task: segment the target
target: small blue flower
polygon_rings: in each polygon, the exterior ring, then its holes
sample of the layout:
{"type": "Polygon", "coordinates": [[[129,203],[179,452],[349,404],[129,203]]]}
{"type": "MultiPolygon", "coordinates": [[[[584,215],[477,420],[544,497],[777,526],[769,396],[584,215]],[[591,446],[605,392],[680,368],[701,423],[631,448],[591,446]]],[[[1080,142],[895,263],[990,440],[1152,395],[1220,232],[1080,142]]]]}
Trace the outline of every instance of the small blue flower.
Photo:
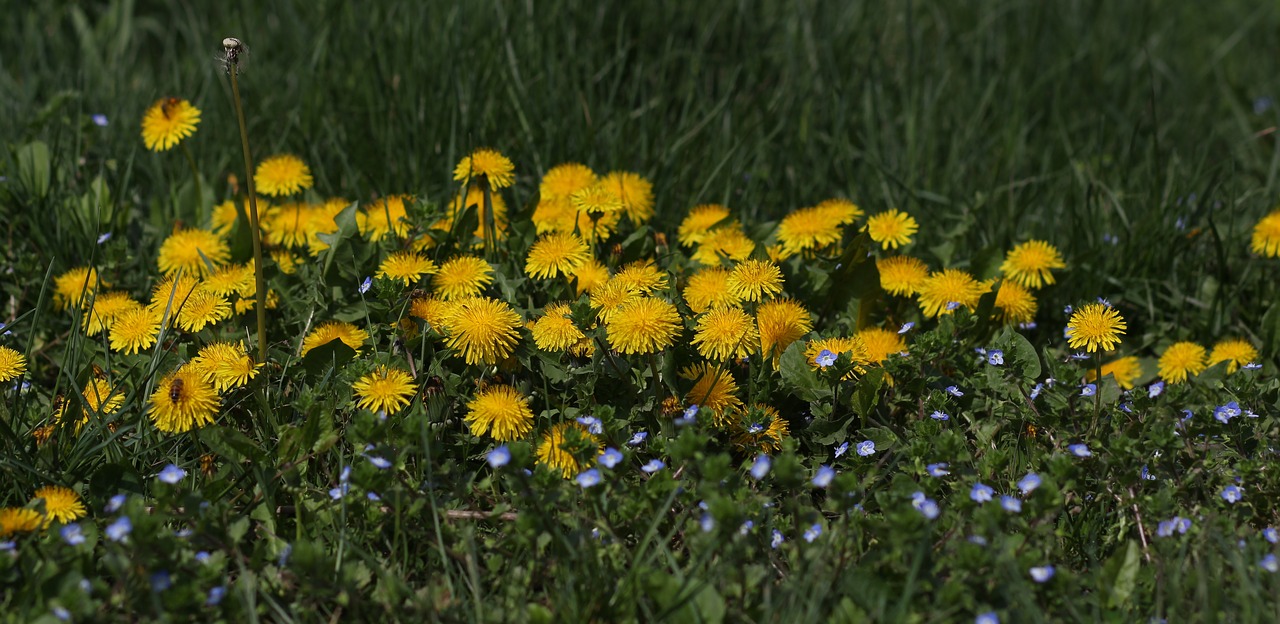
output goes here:
{"type": "Polygon", "coordinates": [[[607,447],[601,454],[598,459],[599,463],[607,468],[613,468],[624,459],[622,453],[614,447],[607,447]]]}
{"type": "Polygon", "coordinates": [[[1236,401],[1232,401],[1224,405],[1218,406],[1214,411],[1214,418],[1224,424],[1228,423],[1232,418],[1240,416],[1242,412],[1236,401]]]}
{"type": "Polygon", "coordinates": [[[898,334],[904,334],[911,330],[915,326],[915,322],[908,321],[902,325],[898,331],[898,334]]]}
{"type": "Polygon", "coordinates": [[[815,523],[803,532],[803,537],[807,543],[811,543],[821,535],[823,531],[821,525],[815,523]]]}
{"type": "Polygon", "coordinates": [[[699,522],[701,530],[705,533],[710,533],[715,529],[716,523],[714,517],[709,513],[703,513],[699,522]]]}
{"type": "Polygon", "coordinates": [[[580,473],[575,479],[578,484],[584,489],[592,487],[601,483],[602,479],[600,472],[596,469],[592,468],[580,473]]]}
{"type": "Polygon", "coordinates": [[[1261,560],[1259,562],[1260,567],[1272,573],[1280,572],[1280,562],[1277,561],[1277,556],[1273,553],[1269,553],[1261,560]]]}
{"type": "Polygon", "coordinates": [[[955,397],[960,397],[964,396],[964,392],[959,389],[956,385],[951,385],[946,388],[945,392],[955,397]]]}
{"type": "Polygon", "coordinates": [[[132,530],[132,526],[130,518],[126,516],[122,516],[106,527],[105,533],[111,541],[118,542],[125,540],[132,530]]]}
{"type": "Polygon", "coordinates": [[[105,127],[109,124],[108,117],[104,114],[99,114],[93,114],[91,117],[93,123],[97,126],[101,127],[105,127]]]}
{"type": "Polygon", "coordinates": [[[1056,571],[1054,565],[1047,565],[1043,566],[1030,568],[1029,573],[1032,579],[1038,583],[1044,583],[1052,579],[1056,571]]]}
{"type": "Polygon", "coordinates": [[[1192,521],[1187,518],[1176,517],[1173,519],[1174,525],[1174,529],[1180,534],[1184,534],[1192,527],[1192,521]]]}
{"type": "Polygon", "coordinates": [[[380,456],[367,456],[367,458],[373,466],[379,469],[388,469],[392,465],[390,461],[380,456]]]}
{"type": "Polygon", "coordinates": [[[928,520],[933,520],[937,518],[940,513],[940,509],[936,501],[929,498],[925,498],[916,505],[917,510],[928,520]]]}
{"type": "Polygon", "coordinates": [[[815,362],[819,367],[824,368],[831,366],[836,362],[837,357],[834,353],[827,349],[823,349],[815,358],[815,362]]]}
{"type": "Polygon", "coordinates": [[[753,521],[748,519],[740,526],[739,531],[739,535],[745,535],[753,529],[754,525],[753,521]]]}
{"type": "Polygon", "coordinates": [[[683,415],[684,418],[691,419],[695,418],[698,413],[700,409],[698,405],[690,405],[684,410],[683,415]]]}
{"type": "Polygon", "coordinates": [[[595,435],[599,435],[603,434],[603,428],[602,421],[595,417],[589,415],[576,418],[576,421],[586,427],[591,434],[595,435]]]}
{"type": "Polygon", "coordinates": [[[1038,325],[1035,321],[1029,321],[1027,322],[1023,322],[1018,325],[1019,329],[1026,330],[1032,330],[1036,329],[1038,325]]]}
{"type": "Polygon", "coordinates": [[[974,624],[1000,624],[1000,621],[996,612],[990,611],[978,615],[974,620],[974,624]]]}
{"type": "Polygon", "coordinates": [[[950,418],[948,414],[939,410],[936,410],[930,414],[930,417],[935,420],[942,421],[946,421],[950,418]]]}
{"type": "Polygon", "coordinates": [[[946,311],[953,311],[959,308],[961,304],[955,301],[949,301],[945,306],[946,311]]]}
{"type": "Polygon", "coordinates": [[[1157,381],[1148,386],[1148,397],[1153,398],[1157,397],[1163,392],[1165,385],[1165,381],[1157,381]]]}
{"type": "Polygon", "coordinates": [[[978,481],[971,489],[969,496],[972,500],[980,504],[987,502],[993,499],[994,493],[994,489],[978,481]]]}
{"type": "Polygon", "coordinates": [[[1171,537],[1174,531],[1174,519],[1164,520],[1159,522],[1157,526],[1156,535],[1159,537],[1171,537]]]}
{"type": "Polygon", "coordinates": [[[345,496],[349,491],[349,483],[341,483],[338,487],[333,488],[328,492],[332,500],[339,500],[345,496]]]}
{"type": "Polygon", "coordinates": [[[176,484],[184,478],[188,474],[185,470],[173,464],[168,464],[156,477],[161,481],[171,485],[176,484]]]}
{"type": "Polygon", "coordinates": [[[348,465],[344,466],[340,474],[339,482],[344,484],[349,482],[350,475],[351,471],[351,467],[348,465]]]}
{"type": "Polygon", "coordinates": [[[1242,368],[1246,370],[1260,370],[1262,367],[1262,365],[1255,362],[1250,362],[1243,365],[1242,368]]]}
{"type": "Polygon", "coordinates": [[[760,423],[753,423],[748,427],[747,432],[750,434],[757,434],[765,430],[765,427],[760,423]]]}
{"type": "Polygon", "coordinates": [[[988,546],[988,540],[984,537],[980,535],[971,535],[966,539],[971,543],[980,546],[988,546]]]}
{"type": "Polygon", "coordinates": [[[1182,421],[1184,422],[1193,418],[1193,414],[1192,410],[1188,409],[1183,409],[1182,412],[1183,416],[1182,421]]]}
{"type": "Polygon", "coordinates": [[[1233,485],[1228,485],[1221,491],[1220,496],[1228,503],[1233,504],[1241,500],[1243,496],[1243,490],[1239,486],[1233,485]]]}
{"type": "Polygon", "coordinates": [[[771,548],[775,549],[779,547],[785,540],[785,539],[782,533],[776,529],[773,529],[771,535],[771,539],[770,544],[771,548]]]}
{"type": "Polygon", "coordinates": [[[1036,400],[1043,390],[1043,383],[1037,383],[1034,387],[1030,394],[1030,400],[1036,400]]]}
{"type": "Polygon", "coordinates": [[[1004,355],[1002,350],[993,349],[988,351],[987,356],[987,360],[990,365],[996,366],[1000,366],[1004,364],[1004,355]]]}
{"type": "Polygon", "coordinates": [[[286,567],[292,551],[292,546],[290,543],[286,543],[277,556],[277,567],[282,568],[286,567]]]}
{"type": "Polygon", "coordinates": [[[926,466],[926,470],[929,475],[933,477],[942,477],[950,474],[949,469],[948,471],[949,464],[945,462],[935,463],[926,466]]]}
{"type": "Polygon", "coordinates": [[[1069,355],[1069,359],[1073,361],[1081,361],[1089,359],[1091,357],[1088,353],[1084,352],[1077,352],[1069,355]]]}
{"type": "Polygon", "coordinates": [[[865,440],[865,441],[858,443],[856,447],[856,453],[860,456],[866,457],[874,454],[876,450],[874,442],[870,440],[865,440]]]}
{"type": "Polygon", "coordinates": [[[1022,509],[1022,502],[1020,499],[1007,495],[1001,495],[1001,507],[1006,511],[1012,513],[1020,513],[1022,509]]]}
{"type": "Polygon", "coordinates": [[[114,513],[128,500],[124,494],[118,494],[111,497],[110,498],[105,508],[106,513],[114,513]]]}
{"type": "Polygon", "coordinates": [[[1086,444],[1080,443],[1075,444],[1068,445],[1068,450],[1074,455],[1082,458],[1091,457],[1092,453],[1086,444]]]}
{"type": "Polygon", "coordinates": [[[372,278],[367,275],[361,283],[358,288],[358,292],[362,295],[367,293],[370,289],[372,284],[372,278]]]}
{"type": "Polygon", "coordinates": [[[655,458],[650,461],[641,467],[641,470],[650,474],[657,472],[665,467],[665,463],[660,460],[655,458]]]}
{"type": "Polygon", "coordinates": [[[641,444],[645,441],[648,436],[647,431],[638,431],[628,440],[627,445],[630,446],[637,446],[641,444]]]}
{"type": "Polygon", "coordinates": [[[1028,495],[1040,486],[1042,482],[1041,477],[1037,474],[1033,472],[1030,472],[1017,482],[1017,486],[1024,495],[1028,495]]]}
{"type": "Polygon", "coordinates": [[[84,543],[86,539],[79,524],[77,523],[71,523],[62,527],[60,531],[60,535],[67,544],[74,546],[79,545],[84,543]]]}
{"type": "Polygon", "coordinates": [[[205,551],[198,551],[194,556],[194,558],[197,562],[204,563],[208,561],[211,556],[209,552],[205,551]]]}
{"type": "Polygon", "coordinates": [[[108,241],[112,238],[112,232],[106,232],[99,235],[97,239],[97,244],[102,244],[108,241]]]}
{"type": "Polygon", "coordinates": [[[508,447],[504,444],[497,447],[489,452],[486,457],[487,462],[491,468],[499,468],[507,465],[511,459],[511,454],[508,447]]]}
{"type": "Polygon", "coordinates": [[[838,458],[847,452],[849,445],[849,441],[845,441],[835,448],[834,453],[834,457],[838,458]]]}
{"type": "Polygon", "coordinates": [[[1156,480],[1155,476],[1150,474],[1148,467],[1145,463],[1140,470],[1140,479],[1145,480],[1156,480]]]}
{"type": "Polygon", "coordinates": [[[162,592],[171,587],[171,578],[169,573],[164,570],[153,572],[150,576],[150,584],[153,592],[162,592]]]}
{"type": "Polygon", "coordinates": [[[811,481],[812,485],[819,488],[825,488],[829,486],[836,474],[835,470],[826,465],[821,465],[811,481]]]}
{"type": "Polygon", "coordinates": [[[771,467],[771,459],[768,455],[760,454],[755,459],[749,471],[752,478],[758,481],[763,479],[768,473],[771,467]]]}
{"type": "Polygon", "coordinates": [[[1090,397],[1095,396],[1096,392],[1096,384],[1089,383],[1082,386],[1080,395],[1084,397],[1090,397]]]}
{"type": "Polygon", "coordinates": [[[211,589],[208,594],[205,604],[207,606],[217,606],[224,599],[226,592],[226,588],[223,586],[218,586],[211,589]]]}
{"type": "Polygon", "coordinates": [[[1267,541],[1273,544],[1280,542],[1280,531],[1273,527],[1270,527],[1263,529],[1262,534],[1267,541]]]}
{"type": "Polygon", "coordinates": [[[0,541],[0,552],[10,552],[16,550],[16,542],[9,540],[0,541]]]}
{"type": "Polygon", "coordinates": [[[71,618],[71,612],[64,607],[60,606],[54,606],[51,611],[55,618],[61,621],[69,621],[71,618]]]}

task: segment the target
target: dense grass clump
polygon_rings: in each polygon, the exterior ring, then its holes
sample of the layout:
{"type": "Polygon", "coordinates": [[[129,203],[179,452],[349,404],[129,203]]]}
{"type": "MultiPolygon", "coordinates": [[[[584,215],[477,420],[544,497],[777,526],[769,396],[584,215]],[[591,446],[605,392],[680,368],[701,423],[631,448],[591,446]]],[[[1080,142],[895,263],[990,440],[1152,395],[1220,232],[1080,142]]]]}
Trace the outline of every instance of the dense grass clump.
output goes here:
{"type": "Polygon", "coordinates": [[[321,2],[192,6],[123,0],[90,4],[49,1],[16,10],[0,47],[0,226],[7,242],[0,253],[0,610],[14,620],[733,621],[1275,621],[1278,617],[1280,346],[1277,79],[1266,62],[1280,51],[1280,10],[1243,2],[1174,5],[1148,2],[369,3],[321,2]]]}

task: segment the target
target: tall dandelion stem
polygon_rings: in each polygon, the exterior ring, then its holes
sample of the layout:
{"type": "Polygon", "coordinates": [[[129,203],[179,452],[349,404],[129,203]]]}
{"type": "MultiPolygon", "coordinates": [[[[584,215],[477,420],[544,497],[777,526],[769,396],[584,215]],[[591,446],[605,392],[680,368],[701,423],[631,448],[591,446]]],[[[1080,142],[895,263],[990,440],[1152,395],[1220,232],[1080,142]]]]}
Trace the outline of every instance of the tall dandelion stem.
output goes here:
{"type": "Polygon", "coordinates": [[[264,275],[264,265],[260,237],[259,221],[254,180],[254,170],[247,133],[247,128],[239,91],[237,78],[239,57],[243,48],[241,42],[234,38],[223,39],[226,67],[229,75],[241,138],[242,150],[245,163],[252,246],[255,264],[256,308],[259,362],[265,362],[267,358],[266,325],[266,291],[264,275]]]}

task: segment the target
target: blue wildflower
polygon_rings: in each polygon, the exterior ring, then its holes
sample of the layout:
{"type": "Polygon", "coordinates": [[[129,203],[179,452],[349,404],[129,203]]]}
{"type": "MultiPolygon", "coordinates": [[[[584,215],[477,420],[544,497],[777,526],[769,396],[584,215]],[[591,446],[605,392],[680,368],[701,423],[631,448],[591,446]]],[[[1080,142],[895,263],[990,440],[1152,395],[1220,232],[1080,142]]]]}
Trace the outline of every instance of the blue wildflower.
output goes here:
{"type": "Polygon", "coordinates": [[[834,457],[838,458],[847,452],[849,445],[849,441],[845,441],[834,449],[834,457]]]}
{"type": "Polygon", "coordinates": [[[936,410],[930,414],[930,418],[940,421],[946,421],[950,418],[948,414],[939,410],[936,410]]]}
{"type": "Polygon", "coordinates": [[[360,295],[366,294],[370,290],[372,283],[372,279],[370,276],[366,276],[359,286],[358,291],[360,295]]]}
{"type": "Polygon", "coordinates": [[[1041,485],[1042,481],[1040,476],[1034,472],[1030,472],[1015,484],[1024,495],[1027,495],[1031,493],[1041,485]]]}
{"type": "Polygon", "coordinates": [[[1243,490],[1239,486],[1233,485],[1228,485],[1221,491],[1220,496],[1228,503],[1233,504],[1241,500],[1243,496],[1243,490]]]}
{"type": "Polygon", "coordinates": [[[637,446],[641,444],[645,441],[648,436],[647,431],[638,431],[628,440],[627,445],[630,446],[637,446]]]}
{"type": "Polygon", "coordinates": [[[601,473],[596,469],[592,468],[580,473],[575,479],[578,484],[584,489],[592,487],[599,484],[602,480],[601,473]]]}
{"type": "Polygon", "coordinates": [[[509,449],[505,444],[497,447],[489,452],[486,457],[487,463],[493,468],[499,468],[507,465],[511,459],[511,454],[509,449]]]}
{"type": "Polygon", "coordinates": [[[1174,532],[1174,519],[1164,520],[1159,522],[1157,526],[1156,535],[1159,537],[1170,537],[1174,532]]]}
{"type": "Polygon", "coordinates": [[[782,533],[776,529],[772,530],[770,545],[774,550],[779,547],[785,540],[785,539],[782,533]]]}
{"type": "Polygon", "coordinates": [[[207,606],[217,606],[224,599],[226,592],[226,588],[223,586],[216,586],[209,591],[205,604],[207,606]]]}
{"type": "Polygon", "coordinates": [[[367,456],[367,458],[373,466],[379,469],[388,469],[392,465],[390,461],[380,456],[367,456]]]}
{"type": "Polygon", "coordinates": [[[77,523],[72,523],[64,526],[60,529],[60,534],[64,541],[70,545],[74,546],[79,545],[84,543],[86,539],[79,524],[77,523]]]}
{"type": "Polygon", "coordinates": [[[169,573],[164,570],[153,572],[150,576],[150,584],[153,592],[162,592],[171,587],[171,578],[169,573]]]}
{"type": "Polygon", "coordinates": [[[1273,553],[1269,553],[1261,560],[1259,562],[1260,567],[1272,573],[1280,572],[1280,562],[1277,561],[1277,556],[1273,553]]]}
{"type": "Polygon", "coordinates": [[[821,465],[817,471],[811,482],[813,486],[820,488],[825,488],[829,486],[836,474],[835,470],[826,465],[821,465]]]}
{"type": "Polygon", "coordinates": [[[1157,397],[1163,392],[1165,385],[1165,381],[1157,381],[1148,386],[1148,397],[1153,398],[1157,397]]]}
{"type": "Polygon", "coordinates": [[[71,612],[61,605],[52,607],[51,611],[54,617],[61,621],[69,621],[71,618],[71,612]]]}
{"type": "Polygon", "coordinates": [[[974,621],[974,624],[1000,624],[1000,621],[995,611],[991,611],[977,615],[974,621]]]}
{"type": "Polygon", "coordinates": [[[994,493],[994,489],[978,481],[971,489],[969,496],[972,500],[980,504],[987,502],[993,499],[994,493]]]}
{"type": "Polygon", "coordinates": [[[157,478],[163,482],[172,485],[177,483],[183,479],[188,474],[185,470],[173,464],[169,464],[158,473],[157,478]]]}
{"type": "Polygon", "coordinates": [[[209,560],[211,556],[209,552],[205,551],[198,551],[194,556],[195,560],[200,563],[205,563],[209,560]]]}
{"type": "Polygon", "coordinates": [[[960,397],[964,396],[964,392],[959,389],[956,385],[951,385],[946,388],[945,392],[955,397],[960,397]]]}
{"type": "Polygon", "coordinates": [[[1030,400],[1036,400],[1043,390],[1043,383],[1037,383],[1034,387],[1030,394],[1030,400]]]}
{"type": "Polygon", "coordinates": [[[876,450],[874,442],[870,440],[865,440],[865,441],[858,443],[856,447],[856,453],[860,456],[866,457],[874,454],[876,450]]]}
{"type": "Polygon", "coordinates": [[[763,479],[768,473],[771,467],[771,459],[768,455],[760,454],[755,459],[749,471],[752,478],[758,481],[763,479]]]}
{"type": "Polygon", "coordinates": [[[1174,524],[1174,528],[1179,534],[1184,534],[1192,527],[1192,521],[1187,518],[1175,517],[1173,520],[1174,524]]]}
{"type": "Polygon", "coordinates": [[[277,567],[282,568],[286,567],[292,551],[292,546],[290,543],[286,543],[277,556],[277,567]]]}
{"type": "Polygon", "coordinates": [[[959,308],[961,304],[955,301],[951,301],[946,304],[945,309],[948,311],[953,311],[959,308]]]}
{"type": "Polygon", "coordinates": [[[945,462],[935,463],[926,466],[926,470],[929,475],[933,477],[941,477],[950,474],[949,469],[948,471],[949,464],[945,462]]]}
{"type": "Polygon", "coordinates": [[[1012,513],[1020,513],[1022,509],[1022,502],[1020,499],[1007,495],[1001,495],[1001,507],[1006,511],[1012,513]]]}
{"type": "Polygon", "coordinates": [[[1228,403],[1217,407],[1214,411],[1214,418],[1225,425],[1233,418],[1241,415],[1241,410],[1237,401],[1232,401],[1228,403]]]}
{"type": "Polygon", "coordinates": [[[111,541],[118,542],[125,540],[132,530],[132,526],[130,518],[126,516],[122,516],[106,527],[105,533],[111,541]]]}
{"type": "Polygon", "coordinates": [[[1090,397],[1095,396],[1096,392],[1096,384],[1089,383],[1091,384],[1086,384],[1082,387],[1080,395],[1084,397],[1090,397]]]}
{"type": "Polygon", "coordinates": [[[1091,457],[1092,453],[1086,444],[1080,443],[1075,444],[1068,445],[1068,451],[1074,455],[1082,458],[1091,457]]]}
{"type": "Polygon", "coordinates": [[[700,519],[700,527],[703,532],[710,533],[715,529],[716,523],[713,517],[710,513],[704,513],[700,519]]]}
{"type": "Polygon", "coordinates": [[[805,542],[811,543],[821,535],[823,531],[821,525],[815,523],[803,532],[803,538],[807,541],[805,542]]]}
{"type": "Polygon", "coordinates": [[[112,238],[112,232],[105,232],[100,234],[97,239],[97,243],[100,245],[106,242],[112,238]]]}
{"type": "Polygon", "coordinates": [[[1002,350],[993,349],[988,351],[987,356],[987,360],[990,365],[996,366],[1000,366],[1004,364],[1004,355],[1002,350]]]}
{"type": "Polygon", "coordinates": [[[1263,529],[1262,534],[1267,541],[1273,544],[1280,542],[1280,531],[1273,527],[1270,527],[1263,529]]]}
{"type": "Polygon", "coordinates": [[[820,367],[824,369],[832,365],[836,362],[836,355],[828,349],[823,349],[815,359],[815,363],[820,367]]]}
{"type": "Polygon", "coordinates": [[[105,508],[106,513],[114,513],[128,500],[124,494],[117,494],[110,497],[105,508]]]}
{"type": "Polygon", "coordinates": [[[620,451],[612,447],[607,447],[601,454],[599,458],[599,463],[607,468],[613,468],[625,458],[620,451]]]}
{"type": "Polygon", "coordinates": [[[908,321],[902,325],[898,331],[899,334],[904,334],[911,330],[915,326],[915,322],[908,321]]]}
{"type": "Polygon", "coordinates": [[[588,415],[588,416],[577,417],[576,421],[586,427],[591,434],[596,435],[601,435],[603,432],[603,428],[602,421],[596,417],[588,415]]]}
{"type": "Polygon", "coordinates": [[[655,458],[650,461],[641,467],[641,470],[650,474],[654,473],[665,467],[665,463],[660,460],[655,458]]]}
{"type": "Polygon", "coordinates": [[[748,519],[742,523],[739,529],[739,535],[745,535],[753,529],[754,525],[753,521],[748,519]]]}
{"type": "Polygon", "coordinates": [[[1052,579],[1056,571],[1054,565],[1047,565],[1043,566],[1030,568],[1029,573],[1032,579],[1038,583],[1044,583],[1052,579]]]}

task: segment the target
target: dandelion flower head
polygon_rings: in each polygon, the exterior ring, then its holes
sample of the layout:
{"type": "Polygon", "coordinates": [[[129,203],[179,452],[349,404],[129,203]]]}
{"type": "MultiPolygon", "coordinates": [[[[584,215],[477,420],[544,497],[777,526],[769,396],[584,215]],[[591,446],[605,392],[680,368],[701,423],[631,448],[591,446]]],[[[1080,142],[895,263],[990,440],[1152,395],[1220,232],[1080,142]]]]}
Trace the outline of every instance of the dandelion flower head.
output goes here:
{"type": "Polygon", "coordinates": [[[468,412],[464,420],[474,435],[488,435],[497,441],[504,442],[520,439],[532,432],[534,415],[529,406],[529,400],[513,387],[508,385],[492,385],[480,391],[468,404],[468,412]]]}
{"type": "Polygon", "coordinates": [[[1227,362],[1227,373],[1235,373],[1241,366],[1251,363],[1257,362],[1260,356],[1256,348],[1246,340],[1237,338],[1221,340],[1215,344],[1209,356],[1208,366],[1212,366],[1220,362],[1227,362]]]}
{"type": "Polygon", "coordinates": [[[197,367],[189,363],[170,373],[160,380],[149,400],[149,412],[151,420],[160,431],[168,433],[180,433],[212,423],[219,408],[219,398],[213,385],[206,381],[197,367]]]}
{"type": "Polygon", "coordinates": [[[446,344],[463,356],[467,364],[495,364],[510,357],[519,341],[519,329],[523,324],[520,317],[510,305],[505,302],[483,297],[472,297],[456,301],[443,320],[443,328],[447,336],[446,344]]]}
{"type": "Polygon", "coordinates": [[[949,313],[953,303],[972,309],[976,308],[982,295],[989,291],[991,286],[990,282],[980,282],[967,272],[956,269],[947,269],[930,275],[919,288],[918,297],[923,314],[930,318],[949,313]]]}
{"type": "Polygon", "coordinates": [[[1066,265],[1058,250],[1047,242],[1039,240],[1030,240],[1014,247],[1007,255],[1000,269],[1008,279],[1028,288],[1036,289],[1048,284],[1054,284],[1054,279],[1050,269],[1064,269],[1066,265]]]}
{"type": "Polygon", "coordinates": [[[338,321],[327,321],[316,326],[304,339],[302,346],[301,355],[305,355],[312,350],[338,339],[359,354],[364,343],[369,337],[368,332],[350,323],[338,321]]]}
{"type": "Polygon", "coordinates": [[[1251,239],[1251,250],[1255,253],[1269,257],[1280,257],[1280,210],[1276,210],[1261,219],[1253,228],[1251,239]]]}
{"type": "Polygon", "coordinates": [[[165,151],[175,146],[183,139],[193,134],[200,120],[201,111],[184,99],[170,97],[157,100],[144,114],[141,125],[144,144],[151,151],[165,151]]]}
{"type": "Polygon", "coordinates": [[[1180,341],[1169,346],[1161,355],[1159,359],[1159,375],[1167,382],[1173,384],[1184,382],[1190,376],[1198,374],[1207,367],[1205,348],[1193,342],[1185,341],[1180,341]]]}
{"type": "Polygon", "coordinates": [[[380,365],[373,371],[363,376],[351,385],[357,399],[357,406],[376,412],[391,414],[396,412],[408,404],[416,391],[416,386],[408,373],[400,369],[380,365]]]}
{"type": "Polygon", "coordinates": [[[22,376],[26,371],[26,356],[10,347],[0,346],[0,382],[9,382],[22,376]]]}
{"type": "Polygon", "coordinates": [[[623,354],[643,354],[659,352],[672,344],[682,326],[681,319],[675,306],[663,299],[646,297],[633,299],[619,306],[610,316],[606,323],[606,330],[610,345],[623,354]]]}
{"type": "Polygon", "coordinates": [[[731,293],[745,301],[761,301],[769,299],[782,292],[783,278],[780,268],[774,263],[763,260],[747,260],[735,265],[727,281],[727,285],[731,293]]]}
{"type": "Polygon", "coordinates": [[[929,269],[923,261],[911,256],[892,256],[887,258],[877,259],[876,263],[881,283],[881,287],[887,292],[894,295],[909,296],[916,294],[929,276],[929,269]]]}
{"type": "Polygon", "coordinates": [[[894,208],[869,217],[863,229],[869,234],[873,241],[881,244],[884,249],[895,249],[900,246],[910,244],[913,236],[919,228],[915,219],[906,213],[894,208]]]}
{"type": "Polygon", "coordinates": [[[713,308],[698,319],[692,344],[697,348],[699,354],[710,360],[721,361],[749,356],[754,350],[759,339],[758,331],[754,319],[740,308],[734,307],[713,308]]]}
{"type": "Polygon", "coordinates": [[[467,255],[452,258],[441,265],[433,278],[433,286],[436,293],[443,299],[447,300],[464,298],[479,295],[492,280],[493,268],[481,257],[467,255]]]}
{"type": "Polygon", "coordinates": [[[309,167],[297,156],[290,154],[279,154],[267,158],[259,163],[255,171],[255,180],[257,187],[257,191],[270,196],[286,196],[295,194],[313,186],[313,179],[309,167]]]}
{"type": "Polygon", "coordinates": [[[489,148],[478,148],[459,162],[454,170],[454,181],[469,183],[478,179],[483,176],[493,190],[509,187],[513,185],[515,180],[514,171],[514,165],[510,159],[496,150],[489,148]]]}
{"type": "Polygon", "coordinates": [[[1087,304],[1074,311],[1068,323],[1067,337],[1069,346],[1074,349],[1084,348],[1091,353],[1101,349],[1109,352],[1121,343],[1119,336],[1125,333],[1127,325],[1119,313],[1107,304],[1095,302],[1087,304]]]}

